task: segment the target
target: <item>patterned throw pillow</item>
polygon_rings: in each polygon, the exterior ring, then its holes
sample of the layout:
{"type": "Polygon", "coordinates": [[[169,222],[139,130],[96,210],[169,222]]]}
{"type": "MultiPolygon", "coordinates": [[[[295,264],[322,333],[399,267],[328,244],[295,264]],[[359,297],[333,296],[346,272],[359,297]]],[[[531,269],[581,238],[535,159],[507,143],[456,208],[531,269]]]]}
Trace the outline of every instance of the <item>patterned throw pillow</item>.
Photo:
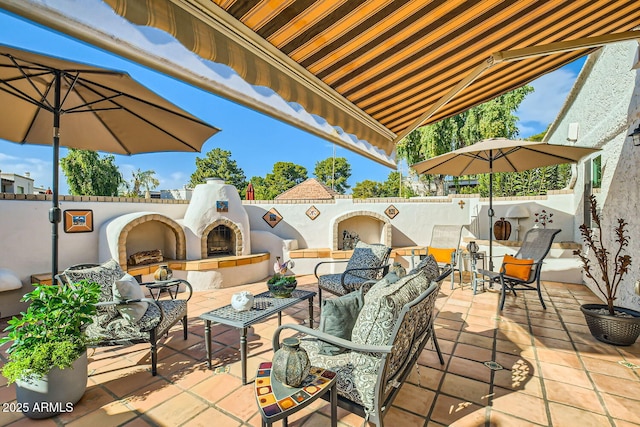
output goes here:
{"type": "MultiPolygon", "coordinates": [[[[388,246],[381,244],[369,244],[359,241],[356,246],[351,257],[348,262],[346,269],[363,268],[369,268],[382,266],[386,262],[391,250],[388,246]]],[[[374,279],[378,277],[379,270],[362,270],[354,273],[357,275],[364,278],[374,279]]]]}
{"type": "Polygon", "coordinates": [[[419,271],[424,271],[426,275],[428,282],[435,280],[440,274],[438,263],[431,254],[420,261],[420,263],[413,269],[408,274],[414,274],[419,271]]]}
{"type": "MultiPolygon", "coordinates": [[[[113,283],[113,289],[114,301],[118,302],[135,299],[141,299],[145,297],[141,287],[135,278],[129,274],[125,274],[121,279],[117,280],[113,283]]],[[[120,304],[116,306],[122,317],[129,321],[131,323],[137,323],[144,315],[148,308],[148,302],[143,301],[126,304],[120,304]]]]}

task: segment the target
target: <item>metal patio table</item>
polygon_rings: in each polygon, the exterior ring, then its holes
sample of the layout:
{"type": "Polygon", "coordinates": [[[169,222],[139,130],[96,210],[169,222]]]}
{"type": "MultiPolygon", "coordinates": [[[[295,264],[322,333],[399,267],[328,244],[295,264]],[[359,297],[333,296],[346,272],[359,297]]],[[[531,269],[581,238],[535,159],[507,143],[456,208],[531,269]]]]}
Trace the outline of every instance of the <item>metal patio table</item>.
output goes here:
{"type": "Polygon", "coordinates": [[[269,291],[264,292],[255,296],[253,309],[246,311],[237,311],[230,305],[225,306],[199,315],[205,322],[205,343],[207,355],[207,364],[208,368],[212,368],[211,359],[211,322],[227,325],[240,329],[240,344],[242,375],[242,381],[243,385],[247,384],[246,378],[247,358],[247,328],[252,325],[263,321],[274,314],[278,313],[278,325],[281,326],[282,311],[287,308],[292,306],[305,300],[309,300],[309,326],[313,329],[313,298],[317,292],[299,290],[294,290],[290,298],[274,298],[269,291]]]}

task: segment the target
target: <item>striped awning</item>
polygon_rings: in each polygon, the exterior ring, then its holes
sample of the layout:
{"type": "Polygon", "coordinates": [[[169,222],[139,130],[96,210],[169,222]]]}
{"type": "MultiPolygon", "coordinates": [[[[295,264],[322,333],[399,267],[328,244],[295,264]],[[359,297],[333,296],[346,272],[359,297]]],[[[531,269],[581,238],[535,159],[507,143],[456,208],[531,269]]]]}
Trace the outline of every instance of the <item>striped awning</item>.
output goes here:
{"type": "MultiPolygon", "coordinates": [[[[324,118],[329,124],[373,145],[391,157],[398,141],[416,127],[452,116],[525,84],[582,56],[607,43],[640,38],[640,33],[632,30],[640,25],[640,0],[565,1],[517,0],[506,1],[488,0],[371,0],[104,0],[117,13],[133,24],[157,27],[171,34],[190,50],[203,58],[230,66],[249,84],[270,87],[286,101],[299,104],[307,112],[324,118]]],[[[17,7],[18,1],[0,0],[0,4],[10,5],[16,13],[31,14],[17,7]]],[[[64,29],[59,22],[55,27],[78,37],[73,28],[64,29]]],[[[234,99],[252,107],[250,100],[234,99]]],[[[270,113],[264,106],[256,106],[259,111],[270,113]]]]}

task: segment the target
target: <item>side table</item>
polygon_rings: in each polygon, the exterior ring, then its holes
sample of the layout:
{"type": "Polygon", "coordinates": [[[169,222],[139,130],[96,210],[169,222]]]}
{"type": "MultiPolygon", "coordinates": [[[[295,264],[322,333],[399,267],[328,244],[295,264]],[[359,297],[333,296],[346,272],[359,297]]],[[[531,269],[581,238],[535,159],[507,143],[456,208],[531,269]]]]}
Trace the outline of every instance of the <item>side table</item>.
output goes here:
{"type": "Polygon", "coordinates": [[[484,284],[486,281],[478,272],[478,263],[481,263],[481,269],[485,269],[485,252],[477,252],[473,254],[467,252],[463,252],[462,256],[465,262],[465,266],[468,262],[470,264],[471,282],[472,289],[474,296],[477,292],[477,287],[480,283],[484,291],[484,284]]]}
{"type": "Polygon", "coordinates": [[[330,390],[331,420],[331,427],[337,427],[337,402],[336,373],[332,371],[312,366],[309,375],[299,387],[293,387],[287,386],[276,380],[272,373],[272,362],[262,362],[257,370],[254,389],[257,402],[262,418],[262,426],[270,427],[274,421],[283,420],[283,426],[288,427],[287,417],[307,406],[330,390]]]}

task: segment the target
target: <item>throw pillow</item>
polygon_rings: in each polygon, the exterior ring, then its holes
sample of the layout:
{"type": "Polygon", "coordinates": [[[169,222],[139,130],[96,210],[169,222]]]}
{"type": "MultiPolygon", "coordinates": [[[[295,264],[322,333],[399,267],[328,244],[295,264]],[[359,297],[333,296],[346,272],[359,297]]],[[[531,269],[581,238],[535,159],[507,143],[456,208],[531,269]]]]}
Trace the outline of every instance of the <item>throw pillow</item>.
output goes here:
{"type": "Polygon", "coordinates": [[[503,259],[503,264],[505,271],[505,275],[519,279],[525,281],[529,279],[529,278],[533,263],[533,259],[519,259],[514,257],[510,255],[505,255],[503,259]]]}
{"type": "Polygon", "coordinates": [[[433,256],[429,255],[422,260],[420,262],[416,267],[409,272],[409,275],[414,274],[420,271],[424,271],[427,279],[429,282],[433,281],[439,277],[440,271],[437,262],[433,256]]]}
{"type": "Polygon", "coordinates": [[[438,263],[451,264],[452,254],[457,249],[453,248],[436,248],[428,247],[427,252],[428,255],[432,255],[438,263]]]}
{"type": "MultiPolygon", "coordinates": [[[[363,298],[361,290],[358,290],[337,298],[327,299],[323,300],[319,330],[325,333],[351,341],[352,330],[363,304],[363,298]]],[[[319,353],[326,355],[336,355],[345,351],[345,349],[325,342],[321,342],[319,353]]]]}
{"type": "MultiPolygon", "coordinates": [[[[121,279],[117,280],[113,283],[113,289],[114,301],[118,302],[135,299],[141,299],[145,297],[141,287],[135,278],[129,274],[125,274],[121,279]]],[[[120,304],[116,306],[122,317],[129,321],[131,323],[137,323],[144,315],[148,308],[148,302],[143,301],[126,304],[120,304]]]]}

